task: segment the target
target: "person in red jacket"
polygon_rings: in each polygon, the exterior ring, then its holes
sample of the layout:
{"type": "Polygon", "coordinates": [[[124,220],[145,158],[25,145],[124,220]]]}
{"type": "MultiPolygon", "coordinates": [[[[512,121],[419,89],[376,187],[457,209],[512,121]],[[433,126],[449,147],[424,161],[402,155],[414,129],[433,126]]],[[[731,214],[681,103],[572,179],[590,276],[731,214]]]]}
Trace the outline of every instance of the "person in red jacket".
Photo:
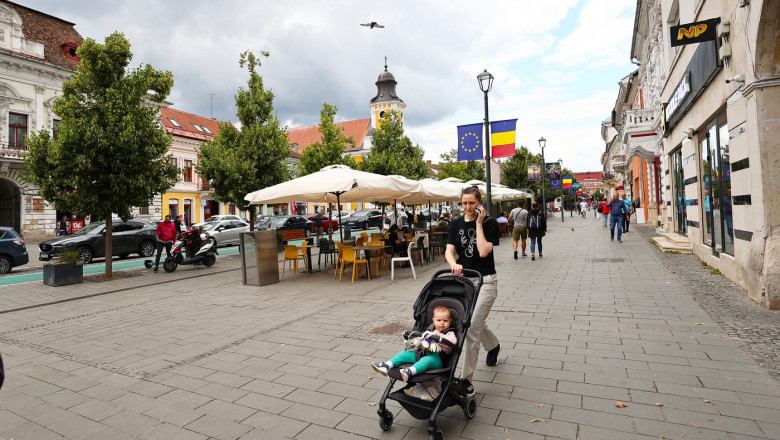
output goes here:
{"type": "Polygon", "coordinates": [[[157,241],[157,253],[155,263],[154,272],[157,272],[161,255],[164,248],[168,257],[171,257],[171,250],[173,242],[177,235],[175,226],[171,221],[171,215],[166,215],[163,222],[159,223],[156,229],[157,241]]]}

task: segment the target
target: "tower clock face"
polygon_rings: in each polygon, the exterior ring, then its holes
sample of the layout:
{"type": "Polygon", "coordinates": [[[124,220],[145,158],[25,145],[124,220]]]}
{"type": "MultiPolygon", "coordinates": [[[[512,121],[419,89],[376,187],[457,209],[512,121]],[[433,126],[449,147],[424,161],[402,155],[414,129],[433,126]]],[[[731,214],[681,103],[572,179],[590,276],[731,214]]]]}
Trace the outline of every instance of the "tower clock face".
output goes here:
{"type": "Polygon", "coordinates": [[[386,117],[387,116],[387,112],[383,110],[379,112],[379,117],[382,118],[386,117]]]}

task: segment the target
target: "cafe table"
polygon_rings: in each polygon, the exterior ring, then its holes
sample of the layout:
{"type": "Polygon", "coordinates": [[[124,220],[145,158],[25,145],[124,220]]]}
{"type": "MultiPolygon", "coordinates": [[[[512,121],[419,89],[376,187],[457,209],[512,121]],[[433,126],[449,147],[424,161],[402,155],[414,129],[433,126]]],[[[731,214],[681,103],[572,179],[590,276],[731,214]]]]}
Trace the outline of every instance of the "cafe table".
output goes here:
{"type": "MultiPolygon", "coordinates": [[[[365,256],[368,263],[368,271],[370,275],[371,263],[371,252],[369,251],[374,251],[378,250],[387,251],[385,250],[391,247],[385,243],[381,246],[374,246],[366,245],[356,246],[353,248],[357,251],[363,251],[365,256]]],[[[378,272],[375,276],[377,277],[381,274],[378,272]]]]}
{"type": "Polygon", "coordinates": [[[313,270],[312,263],[312,255],[311,250],[312,248],[316,248],[320,247],[318,245],[310,244],[305,245],[302,244],[297,246],[302,250],[303,250],[305,249],[307,258],[307,265],[309,272],[309,273],[318,272],[319,272],[319,269],[316,271],[313,270]]]}

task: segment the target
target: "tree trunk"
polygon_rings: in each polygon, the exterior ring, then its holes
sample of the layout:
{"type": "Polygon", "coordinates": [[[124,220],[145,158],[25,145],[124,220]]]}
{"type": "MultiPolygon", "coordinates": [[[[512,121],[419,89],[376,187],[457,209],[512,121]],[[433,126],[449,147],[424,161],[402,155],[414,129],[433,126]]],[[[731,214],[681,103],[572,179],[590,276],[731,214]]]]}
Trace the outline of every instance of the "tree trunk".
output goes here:
{"type": "Polygon", "coordinates": [[[255,230],[256,212],[255,205],[250,205],[249,208],[249,221],[250,225],[249,227],[249,231],[253,231],[255,230]]]}
{"type": "Polygon", "coordinates": [[[107,281],[112,279],[112,229],[113,225],[112,214],[110,211],[105,214],[105,220],[106,224],[105,231],[105,280],[107,281]]]}

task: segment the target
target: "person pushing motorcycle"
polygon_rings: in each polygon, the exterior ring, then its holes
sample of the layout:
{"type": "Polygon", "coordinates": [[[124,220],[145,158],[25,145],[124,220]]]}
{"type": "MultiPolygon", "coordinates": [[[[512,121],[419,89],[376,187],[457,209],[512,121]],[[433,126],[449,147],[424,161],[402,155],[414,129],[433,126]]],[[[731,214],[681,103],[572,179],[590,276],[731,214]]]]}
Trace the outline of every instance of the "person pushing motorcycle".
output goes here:
{"type": "Polygon", "coordinates": [[[157,273],[158,269],[159,263],[163,248],[166,250],[167,257],[171,257],[171,249],[173,242],[177,235],[175,226],[171,221],[171,215],[166,215],[163,222],[159,223],[156,229],[157,243],[157,254],[153,271],[157,273]]]}

